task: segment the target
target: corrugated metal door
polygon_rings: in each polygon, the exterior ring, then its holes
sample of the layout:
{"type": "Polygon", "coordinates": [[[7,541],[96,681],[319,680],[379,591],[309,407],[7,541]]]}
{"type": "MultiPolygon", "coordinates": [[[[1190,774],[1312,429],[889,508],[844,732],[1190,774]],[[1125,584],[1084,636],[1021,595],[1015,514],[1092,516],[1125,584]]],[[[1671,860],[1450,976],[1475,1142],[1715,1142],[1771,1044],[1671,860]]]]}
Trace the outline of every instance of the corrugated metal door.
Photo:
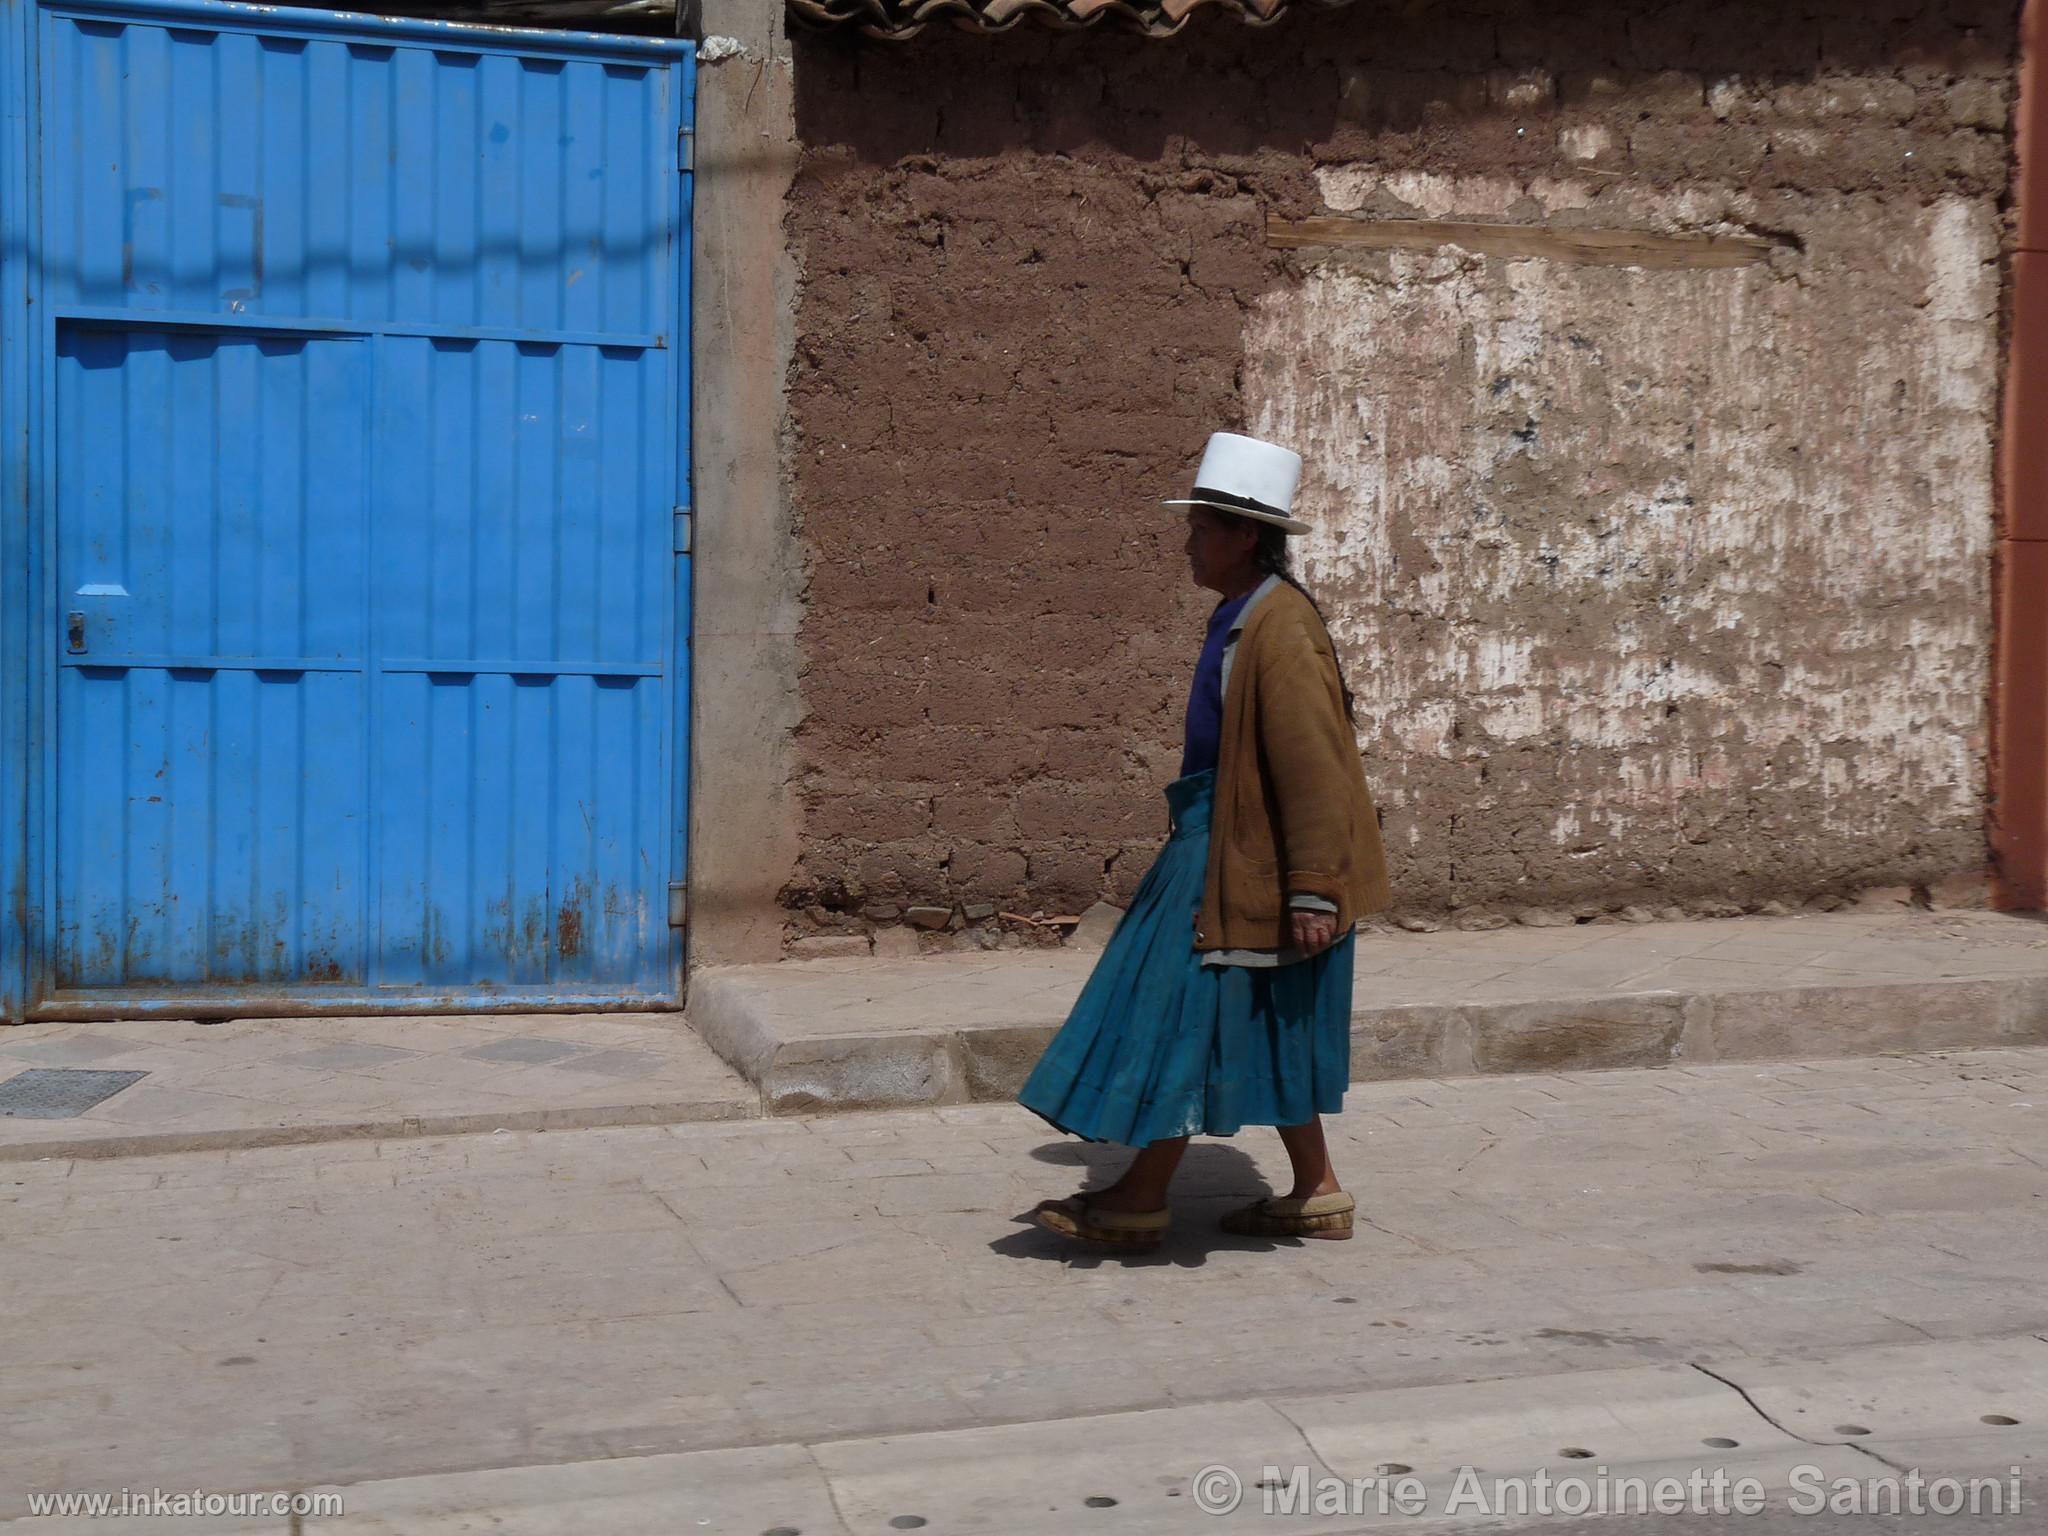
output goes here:
{"type": "Polygon", "coordinates": [[[30,800],[29,1000],[43,1012],[633,1002],[674,995],[681,949],[668,910],[681,875],[688,566],[683,543],[687,177],[678,171],[694,61],[686,43],[484,30],[178,0],[112,1],[31,12],[21,134],[40,174],[41,216],[30,221],[28,566],[42,614],[30,800]]]}

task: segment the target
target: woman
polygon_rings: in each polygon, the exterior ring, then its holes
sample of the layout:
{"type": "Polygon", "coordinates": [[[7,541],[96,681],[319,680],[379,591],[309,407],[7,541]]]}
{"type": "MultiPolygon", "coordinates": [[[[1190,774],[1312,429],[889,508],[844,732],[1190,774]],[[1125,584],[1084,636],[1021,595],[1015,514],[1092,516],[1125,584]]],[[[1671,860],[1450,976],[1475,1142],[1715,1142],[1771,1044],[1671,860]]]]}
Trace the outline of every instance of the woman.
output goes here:
{"type": "Polygon", "coordinates": [[[1073,1238],[1132,1247],[1155,1247],[1168,1228],[1167,1188],[1191,1134],[1231,1135],[1244,1125],[1276,1125],[1294,1170],[1291,1189],[1226,1215],[1224,1229],[1245,1235],[1350,1238],[1355,1204],[1333,1172],[1319,1116],[1338,1112],[1348,1080],[1354,922],[1390,902],[1380,834],[1353,737],[1350,697],[1319,609],[1289,573],[1285,539],[1309,528],[1290,514],[1302,460],[1287,448],[1221,432],[1211,437],[1190,499],[1186,551],[1194,582],[1219,594],[1190,689],[1181,775],[1166,790],[1172,831],[1069,1016],[1020,1093],[1020,1101],[1064,1132],[1140,1148],[1122,1176],[1107,1188],[1039,1205],[1038,1223],[1073,1238]]]}

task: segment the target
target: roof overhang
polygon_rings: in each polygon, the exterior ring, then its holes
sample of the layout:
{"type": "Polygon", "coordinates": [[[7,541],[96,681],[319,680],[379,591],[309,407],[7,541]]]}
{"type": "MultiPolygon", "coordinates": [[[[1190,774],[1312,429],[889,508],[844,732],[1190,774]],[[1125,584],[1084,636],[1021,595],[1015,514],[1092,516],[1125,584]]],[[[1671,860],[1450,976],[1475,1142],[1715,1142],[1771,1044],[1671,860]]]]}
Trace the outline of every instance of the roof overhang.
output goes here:
{"type": "Polygon", "coordinates": [[[1028,21],[1063,30],[1077,30],[1104,24],[1158,38],[1178,33],[1196,12],[1209,8],[1233,15],[1249,26],[1268,26],[1293,10],[1337,8],[1350,0],[785,0],[791,19],[810,27],[849,27],[885,40],[906,40],[937,21],[975,32],[1002,32],[1028,21]]]}

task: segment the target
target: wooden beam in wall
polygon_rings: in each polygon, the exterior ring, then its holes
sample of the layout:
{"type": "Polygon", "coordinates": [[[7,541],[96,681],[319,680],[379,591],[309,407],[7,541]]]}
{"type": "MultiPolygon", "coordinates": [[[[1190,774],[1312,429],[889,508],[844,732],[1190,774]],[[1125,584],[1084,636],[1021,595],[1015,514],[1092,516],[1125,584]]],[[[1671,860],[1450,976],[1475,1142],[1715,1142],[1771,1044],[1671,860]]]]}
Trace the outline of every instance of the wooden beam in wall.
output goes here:
{"type": "Polygon", "coordinates": [[[1451,245],[1478,254],[1515,259],[1539,259],[1581,265],[1675,269],[1737,268],[1765,261],[1779,243],[1765,238],[1711,235],[1673,236],[1626,229],[1558,228],[1479,222],[1361,218],[1330,216],[1295,220],[1268,219],[1265,243],[1279,249],[1434,250],[1451,245]]]}

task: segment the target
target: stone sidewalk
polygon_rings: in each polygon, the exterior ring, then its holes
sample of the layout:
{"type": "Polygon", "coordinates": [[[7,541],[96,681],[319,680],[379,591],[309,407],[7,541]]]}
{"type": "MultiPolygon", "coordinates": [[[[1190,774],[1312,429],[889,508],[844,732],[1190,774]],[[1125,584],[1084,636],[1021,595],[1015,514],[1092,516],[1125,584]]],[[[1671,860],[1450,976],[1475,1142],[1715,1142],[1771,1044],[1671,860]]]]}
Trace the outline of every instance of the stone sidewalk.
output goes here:
{"type": "MultiPolygon", "coordinates": [[[[11,1163],[0,1168],[0,1496],[6,1521],[28,1492],[126,1488],[303,1489],[516,1468],[560,1468],[559,1490],[603,1481],[587,1464],[719,1452],[725,1472],[692,1474],[705,1529],[753,1536],[780,1523],[814,1529],[744,1496],[771,1463],[873,1475],[842,1528],[879,1536],[939,1474],[898,1461],[846,1468],[843,1442],[925,1435],[935,1457],[958,1435],[1048,1423],[1105,1446],[1146,1420],[1074,1419],[1495,1383],[1444,1422],[1507,1421],[1533,1385],[1583,1373],[1677,1368],[1682,1377],[1792,1386],[1879,1350],[1977,1342],[2013,1368],[1967,1370],[1942,1412],[2012,1416],[2039,1433],[2041,1384],[2020,1367],[2047,1330],[2048,1050],[1999,1050],[1776,1065],[1731,1064],[1358,1085],[1332,1132],[1336,1158],[1365,1211],[1356,1241],[1300,1244],[1223,1237],[1214,1217],[1283,1174],[1276,1138],[1257,1132],[1191,1149],[1167,1246],[1144,1258],[1082,1254],[1019,1220],[1034,1200],[1107,1175],[1123,1154],[1060,1139],[1014,1106],[968,1105],[877,1113],[11,1163]]],[[[1930,1434],[1919,1397],[1890,1378],[1897,1402],[1854,1395],[1866,1426],[1901,1443],[1930,1434]]],[[[572,1495],[555,1523],[371,1522],[367,1531],[585,1530],[572,1495]]],[[[513,1479],[385,1496],[482,1501],[539,1497],[513,1479]]],[[[1835,1405],[1814,1397],[1809,1442],[1839,1445],[1835,1405]]],[[[1175,1430],[1182,1476],[1203,1464],[1201,1436],[1175,1430]]],[[[1075,1530],[1073,1513],[982,1530],[1075,1530]]]]}
{"type": "MultiPolygon", "coordinates": [[[[1646,1066],[1676,1062],[1828,1058],[1876,1051],[2048,1043],[2048,925],[2037,915],[1904,911],[1430,933],[1361,933],[1356,946],[1352,1076],[1359,1081],[1646,1066]]],[[[689,1014],[696,1029],[762,1091],[771,1113],[1011,1098],[1076,997],[1096,956],[1060,948],[897,960],[825,960],[703,971],[693,978],[689,1014]]]]}
{"type": "MultiPolygon", "coordinates": [[[[896,961],[822,961],[705,971],[694,978],[688,1014],[508,1015],[46,1024],[0,1029],[0,1161],[478,1132],[672,1124],[828,1108],[865,1108],[1008,1099],[1062,1018],[1096,958],[1091,952],[1032,950],[896,961]],[[48,1069],[144,1074],[81,1114],[52,1120],[5,1113],[5,1091],[28,1073],[48,1069]]],[[[1824,1059],[1862,1052],[2048,1043],[2048,924],[2033,917],[1954,913],[1813,916],[1360,936],[1352,1072],[1361,1082],[1749,1059],[1824,1059]]]]}
{"type": "Polygon", "coordinates": [[[64,1119],[9,1115],[0,1098],[0,1165],[11,1159],[124,1154],[350,1139],[627,1124],[665,1124],[759,1114],[759,1092],[721,1062],[676,1014],[504,1015],[449,1017],[321,1018],[0,1026],[0,1092],[29,1072],[53,1070],[145,1073],[90,1108],[64,1119]]]}

